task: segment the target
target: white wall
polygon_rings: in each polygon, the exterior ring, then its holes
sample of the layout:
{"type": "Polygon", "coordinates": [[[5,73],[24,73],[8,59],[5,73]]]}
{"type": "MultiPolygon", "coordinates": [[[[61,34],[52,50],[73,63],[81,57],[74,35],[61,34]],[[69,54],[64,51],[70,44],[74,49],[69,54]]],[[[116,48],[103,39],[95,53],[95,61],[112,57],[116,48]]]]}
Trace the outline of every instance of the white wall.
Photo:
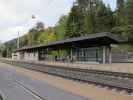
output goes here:
{"type": "Polygon", "coordinates": [[[12,59],[14,60],[18,60],[31,61],[38,61],[39,59],[39,55],[37,51],[35,52],[20,52],[12,53],[12,59]]]}
{"type": "Polygon", "coordinates": [[[38,61],[39,57],[38,52],[25,52],[24,55],[24,60],[33,61],[38,61]]]}
{"type": "Polygon", "coordinates": [[[18,52],[14,52],[16,53],[12,53],[12,60],[20,60],[20,53],[18,52]]]}

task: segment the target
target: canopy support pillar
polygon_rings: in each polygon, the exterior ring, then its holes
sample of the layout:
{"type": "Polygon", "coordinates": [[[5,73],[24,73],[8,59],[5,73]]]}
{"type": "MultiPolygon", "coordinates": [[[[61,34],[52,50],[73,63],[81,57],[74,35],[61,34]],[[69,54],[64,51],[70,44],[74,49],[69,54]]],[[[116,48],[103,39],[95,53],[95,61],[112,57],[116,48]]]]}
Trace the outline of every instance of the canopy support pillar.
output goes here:
{"type": "Polygon", "coordinates": [[[106,62],[106,46],[103,46],[103,64],[107,63],[106,62]]]}

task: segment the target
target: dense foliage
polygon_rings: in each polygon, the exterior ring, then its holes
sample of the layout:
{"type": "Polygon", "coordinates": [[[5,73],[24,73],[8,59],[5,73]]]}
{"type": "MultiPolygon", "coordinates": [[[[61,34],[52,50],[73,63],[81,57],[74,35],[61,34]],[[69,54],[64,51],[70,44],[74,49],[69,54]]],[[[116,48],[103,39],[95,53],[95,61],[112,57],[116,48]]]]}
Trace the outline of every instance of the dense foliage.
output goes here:
{"type": "Polygon", "coordinates": [[[112,11],[112,10],[109,5],[107,6],[100,0],[76,0],[76,1],[73,5],[69,14],[67,15],[63,15],[59,20],[57,24],[53,27],[45,28],[43,23],[42,22],[38,22],[36,25],[36,27],[34,27],[31,29],[29,31],[25,36],[21,37],[21,43],[20,41],[21,47],[25,46],[41,44],[47,44],[51,42],[53,42],[57,40],[61,40],[67,38],[82,36],[86,36],[86,35],[99,32],[103,32],[107,31],[124,36],[128,37],[132,35],[133,29],[133,0],[117,0],[117,7],[115,11],[112,11]]]}

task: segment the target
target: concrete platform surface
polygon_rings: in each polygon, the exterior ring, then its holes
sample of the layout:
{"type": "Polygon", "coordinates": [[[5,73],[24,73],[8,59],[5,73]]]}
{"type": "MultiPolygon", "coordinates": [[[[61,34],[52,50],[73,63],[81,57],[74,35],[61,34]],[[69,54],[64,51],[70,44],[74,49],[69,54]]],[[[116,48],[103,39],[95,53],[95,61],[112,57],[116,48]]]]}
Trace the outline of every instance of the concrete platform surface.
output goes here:
{"type": "Polygon", "coordinates": [[[133,63],[119,63],[105,64],[85,64],[81,63],[83,64],[77,63],[68,63],[54,62],[39,61],[33,63],[39,63],[47,65],[56,66],[64,67],[68,67],[72,68],[70,67],[74,68],[87,69],[97,70],[104,71],[119,72],[125,73],[129,73],[133,74],[133,63]]]}
{"type": "MultiPolygon", "coordinates": [[[[29,62],[31,63],[40,64],[49,65],[54,67],[56,66],[60,67],[75,68],[84,69],[93,70],[108,71],[115,72],[119,72],[133,74],[133,63],[119,63],[105,64],[94,64],[80,63],[70,63],[58,62],[50,61],[52,62],[48,61],[28,61],[29,62]]],[[[13,61],[15,60],[3,58],[3,60],[12,61],[13,61]]],[[[21,61],[23,62],[27,62],[27,61],[23,60],[21,61]]],[[[19,62],[21,62],[20,60],[19,62]]]]}

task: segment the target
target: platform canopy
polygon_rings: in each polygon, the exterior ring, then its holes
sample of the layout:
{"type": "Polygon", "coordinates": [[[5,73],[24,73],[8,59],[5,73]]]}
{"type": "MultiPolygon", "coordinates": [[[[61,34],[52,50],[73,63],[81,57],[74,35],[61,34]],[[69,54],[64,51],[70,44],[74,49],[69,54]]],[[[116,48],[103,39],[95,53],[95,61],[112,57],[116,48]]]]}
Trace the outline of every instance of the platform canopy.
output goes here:
{"type": "Polygon", "coordinates": [[[80,48],[89,47],[94,47],[107,46],[111,44],[117,44],[121,43],[125,41],[125,39],[123,39],[120,37],[116,35],[112,34],[108,32],[104,32],[102,33],[98,33],[92,34],[85,36],[73,38],[68,39],[64,40],[57,41],[52,43],[50,43],[46,45],[42,44],[42,45],[33,46],[29,46],[18,49],[16,50],[18,51],[22,51],[34,49],[39,49],[44,48],[45,50],[45,48],[60,49],[70,48],[73,47],[71,48],[76,47],[82,47],[80,48]]]}

